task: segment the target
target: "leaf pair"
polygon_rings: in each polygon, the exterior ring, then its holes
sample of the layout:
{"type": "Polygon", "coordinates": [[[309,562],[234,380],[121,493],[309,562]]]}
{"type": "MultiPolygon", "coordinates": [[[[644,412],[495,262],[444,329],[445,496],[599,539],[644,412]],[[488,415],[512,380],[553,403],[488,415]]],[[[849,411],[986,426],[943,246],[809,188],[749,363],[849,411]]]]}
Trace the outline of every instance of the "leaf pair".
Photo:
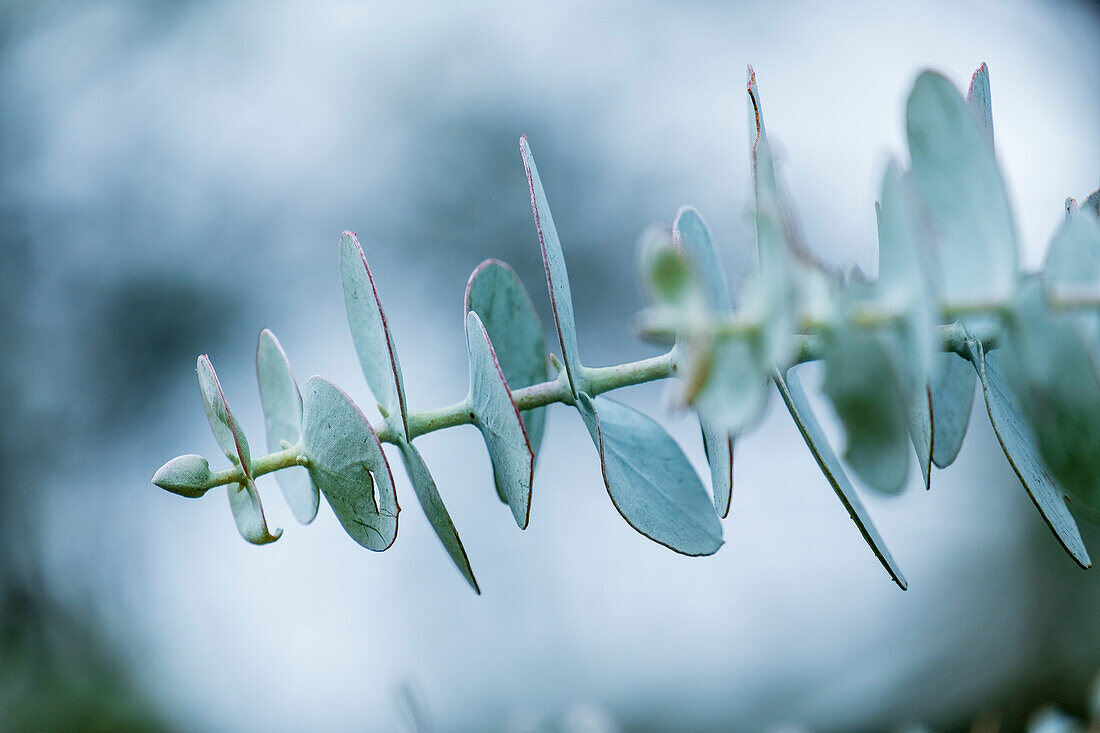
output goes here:
{"type": "Polygon", "coordinates": [[[456,567],[474,590],[480,592],[464,547],[432,476],[418,450],[412,445],[401,368],[371,271],[356,236],[345,231],[340,240],[340,262],[347,315],[354,345],[367,383],[377,400],[391,439],[397,445],[415,494],[433,530],[456,567]]]}
{"type": "Polygon", "coordinates": [[[690,555],[707,555],[715,553],[722,544],[721,527],[705,488],[678,444],[660,425],[647,416],[609,398],[588,394],[587,371],[580,361],[568,276],[559,238],[550,213],[544,189],[527,140],[523,136],[520,145],[531,193],[532,208],[541,249],[565,374],[575,404],[599,453],[604,483],[615,507],[632,527],[645,536],[680,553],[690,555]]]}
{"type": "Polygon", "coordinates": [[[300,456],[309,473],[292,467],[278,472],[276,479],[292,511],[300,522],[307,525],[316,517],[319,503],[319,493],[323,493],[346,532],[360,545],[375,551],[387,550],[396,539],[399,509],[391,472],[379,440],[368,420],[345,393],[326,379],[315,376],[306,381],[304,398],[299,391],[285,353],[273,334],[266,329],[260,334],[257,352],[257,372],[269,448],[272,452],[300,445],[300,456]]]}
{"type": "MultiPolygon", "coordinates": [[[[750,138],[753,164],[758,254],[762,262],[769,257],[780,262],[784,256],[805,297],[812,295],[799,308],[820,320],[834,321],[839,317],[838,280],[806,250],[794,222],[794,212],[778,179],[764,122],[762,106],[754,72],[750,66],[748,86],[750,138]]],[[[769,377],[776,383],[784,403],[823,473],[871,549],[894,581],[904,590],[907,582],[862,504],[844,468],[826,439],[796,373],[782,360],[772,361],[769,377]]],[[[879,449],[861,437],[865,418],[878,417],[878,404],[867,406],[861,400],[861,393],[849,389],[848,378],[866,376],[866,364],[857,360],[854,372],[843,371],[826,376],[826,386],[849,435],[847,458],[860,467],[861,451],[879,449]],[[850,404],[844,400],[849,396],[855,398],[850,404]]],[[[908,450],[905,426],[894,413],[892,447],[900,441],[904,451],[908,450]]],[[[851,345],[842,340],[831,356],[844,362],[851,345]]],[[[853,388],[860,391],[867,386],[860,378],[853,388]]],[[[777,302],[777,307],[792,310],[794,304],[777,302]]],[[[840,338],[854,337],[854,332],[844,331],[840,338]]]]}

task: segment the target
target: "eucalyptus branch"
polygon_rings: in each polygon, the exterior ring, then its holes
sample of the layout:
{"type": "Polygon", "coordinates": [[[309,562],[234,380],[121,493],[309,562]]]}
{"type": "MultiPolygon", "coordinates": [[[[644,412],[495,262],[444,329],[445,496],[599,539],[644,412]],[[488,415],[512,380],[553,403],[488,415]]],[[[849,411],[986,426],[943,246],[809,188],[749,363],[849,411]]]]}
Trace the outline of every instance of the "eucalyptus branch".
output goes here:
{"type": "Polygon", "coordinates": [[[534,304],[514,270],[492,259],[475,269],[466,288],[464,321],[469,369],[469,393],[458,403],[422,411],[408,411],[402,370],[371,269],[355,234],[344,232],[338,252],[351,340],[381,418],[372,423],[342,390],[319,376],[298,387],[285,353],[273,333],[260,332],[256,367],[269,452],[254,458],[207,356],[198,358],[199,386],[215,440],[233,465],[216,471],[199,455],[179,456],[158,469],[153,483],[191,499],[225,484],[236,527],[249,542],[265,545],[283,534],[268,528],[255,479],[272,472],[296,519],[307,525],[317,514],[322,493],[350,537],[369,550],[384,551],[395,541],[400,509],[384,443],[395,445],[420,505],[452,562],[475,591],[480,587],[435,481],[413,441],[429,433],[468,424],[480,430],[492,465],[495,489],[521,530],[529,523],[533,473],[551,403],[575,407],[600,457],[602,479],[616,509],[640,534],[684,555],[710,555],[723,545],[721,520],[730,512],[735,440],[759,422],[770,395],[778,392],[821,471],[881,564],[902,589],[908,584],[858,496],[851,475],[879,492],[896,493],[904,487],[914,453],[927,488],[934,467],[945,468],[956,458],[968,425],[977,381],[1004,452],[1056,539],[1082,568],[1092,563],[1066,499],[1089,516],[1100,515],[1100,200],[1100,190],[1079,205],[1071,199],[1042,273],[1025,276],[1019,271],[1010,207],[994,154],[987,68],[981,66],[965,98],[945,77],[926,71],[917,79],[907,105],[910,172],[887,166],[877,207],[879,279],[839,275],[814,257],[803,242],[771,154],[754,74],[749,72],[750,133],[755,203],[756,267],[738,290],[731,289],[710,231],[697,211],[683,207],[671,225],[647,229],[639,243],[642,281],[650,304],[635,318],[639,335],[674,347],[655,358],[592,368],[582,363],[564,254],[526,137],[519,140],[561,357],[548,350],[534,304]],[[710,475],[709,491],[678,444],[655,420],[606,396],[616,389],[667,378],[679,380],[679,403],[697,412],[710,475]],[[793,365],[824,361],[822,391],[845,432],[840,456],[826,438],[793,365]]]}

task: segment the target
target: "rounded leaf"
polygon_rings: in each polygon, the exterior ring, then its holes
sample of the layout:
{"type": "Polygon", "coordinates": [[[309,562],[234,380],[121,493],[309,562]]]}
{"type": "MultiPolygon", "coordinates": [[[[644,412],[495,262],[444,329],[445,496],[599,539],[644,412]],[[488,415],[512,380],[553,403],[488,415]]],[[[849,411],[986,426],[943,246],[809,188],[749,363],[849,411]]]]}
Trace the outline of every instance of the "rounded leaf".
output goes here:
{"type": "MultiPolygon", "coordinates": [[[[476,312],[489,336],[500,367],[510,388],[516,390],[548,381],[547,353],[541,324],[532,301],[515,272],[505,263],[491,259],[483,262],[474,270],[467,284],[465,300],[465,313],[476,312]]],[[[545,427],[547,408],[537,408],[521,412],[532,453],[537,458],[545,427]]]]}
{"type": "Polygon", "coordinates": [[[505,497],[518,526],[522,529],[527,527],[529,519],[534,458],[520,414],[515,404],[487,333],[477,313],[472,311],[466,315],[466,333],[470,373],[470,389],[467,399],[473,423],[481,431],[491,459],[498,495],[505,497]]]}
{"type": "MultiPolygon", "coordinates": [[[[283,450],[285,445],[294,446],[301,440],[302,399],[284,351],[272,332],[264,328],[259,337],[256,360],[258,383],[265,420],[268,451],[273,452],[283,450]]],[[[304,468],[292,467],[275,472],[275,479],[289,507],[300,523],[308,524],[316,517],[319,504],[319,492],[304,468]]]]}
{"type": "Polygon", "coordinates": [[[709,497],[694,469],[676,442],[660,425],[644,414],[606,397],[593,397],[581,393],[576,405],[599,452],[604,482],[615,507],[631,527],[648,538],[679,553],[692,556],[711,555],[723,545],[722,529],[709,497]]]}
{"type": "Polygon", "coordinates": [[[399,508],[389,466],[373,428],[353,401],[338,387],[324,378],[313,376],[306,382],[304,394],[303,445],[308,461],[309,474],[326,498],[344,529],[359,545],[375,551],[387,550],[396,539],[399,508]]]}
{"type": "Polygon", "coordinates": [[[914,181],[925,203],[935,239],[938,281],[944,297],[949,301],[1004,300],[1010,296],[1015,285],[1017,270],[1016,237],[1006,190],[991,146],[979,123],[954,85],[939,73],[925,71],[916,81],[907,103],[907,130],[914,181]]]}

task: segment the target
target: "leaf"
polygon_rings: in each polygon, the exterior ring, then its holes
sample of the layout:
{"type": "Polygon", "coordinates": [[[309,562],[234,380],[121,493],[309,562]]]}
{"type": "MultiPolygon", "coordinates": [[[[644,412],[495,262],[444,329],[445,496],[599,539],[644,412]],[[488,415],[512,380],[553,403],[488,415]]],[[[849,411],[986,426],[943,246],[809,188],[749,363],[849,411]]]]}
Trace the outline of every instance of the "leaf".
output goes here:
{"type": "Polygon", "coordinates": [[[697,273],[703,285],[708,305],[716,310],[727,311],[732,309],[732,301],[723,265],[709,228],[700,213],[694,207],[686,206],[678,210],[672,229],[673,240],[691,265],[693,272],[697,273]]]}
{"type": "Polygon", "coordinates": [[[970,83],[966,99],[968,106],[977,120],[982,131],[991,147],[994,143],[994,137],[988,67],[984,61],[973,74],[970,83]]]}
{"type": "MultiPolygon", "coordinates": [[[[505,263],[491,259],[483,262],[475,269],[468,282],[465,299],[465,310],[477,312],[497,355],[499,365],[510,388],[516,390],[548,381],[547,353],[541,324],[532,301],[515,272],[505,263]]],[[[545,407],[521,412],[532,453],[536,460],[544,432],[547,411],[545,407]]]]}
{"type": "MultiPolygon", "coordinates": [[[[272,332],[264,328],[260,335],[257,350],[257,377],[265,421],[268,451],[276,452],[298,444],[301,438],[302,400],[284,351],[272,332]]],[[[309,524],[316,516],[319,505],[319,492],[304,468],[292,467],[275,472],[275,479],[294,516],[303,524],[309,524]]]]}
{"type": "MultiPolygon", "coordinates": [[[[692,207],[683,207],[678,212],[673,225],[673,239],[702,281],[707,305],[719,313],[732,313],[732,300],[721,260],[709,228],[697,210],[692,207]]],[[[732,460],[735,437],[718,426],[703,414],[720,410],[723,397],[721,385],[724,380],[712,379],[699,392],[694,403],[699,412],[704,448],[710,468],[713,499],[717,514],[723,518],[728,516],[732,495],[732,460]]],[[[729,368],[727,361],[740,357],[743,346],[724,344],[715,349],[711,371],[717,375],[725,375],[729,368]]]]}
{"type": "Polygon", "coordinates": [[[943,297],[948,301],[1007,300],[1014,290],[1017,267],[1016,238],[1007,195],[993,151],[977,121],[952,83],[937,73],[925,71],[916,81],[907,104],[907,126],[913,177],[926,205],[935,240],[939,281],[943,297]]]}
{"type": "Polygon", "coordinates": [[[1016,400],[1008,388],[994,352],[985,354],[979,342],[973,339],[968,342],[972,362],[981,382],[990,421],[1007,459],[1044,520],[1066,552],[1083,568],[1091,567],[1091,561],[1075,520],[1066,505],[1063,492],[1045,468],[1039,455],[1036,439],[1016,400]]]}
{"type": "Polygon", "coordinates": [[[389,466],[373,428],[356,405],[339,387],[321,377],[313,376],[306,382],[304,393],[303,444],[311,478],[325,496],[344,529],[360,545],[374,551],[386,551],[393,543],[397,535],[399,507],[389,466]]]}
{"type": "Polygon", "coordinates": [[[436,484],[417,449],[410,443],[400,440],[396,443],[400,450],[403,462],[419,502],[431,526],[456,567],[476,593],[480,595],[480,590],[475,578],[462,542],[438,491],[436,484]]]}
{"type": "Polygon", "coordinates": [[[532,207],[543,259],[552,308],[562,353],[562,358],[574,398],[580,387],[579,380],[581,365],[577,342],[574,313],[567,271],[560,242],[530,147],[524,134],[519,141],[530,190],[532,207]]]}
{"type": "Polygon", "coordinates": [[[1031,280],[1021,291],[1010,326],[1003,335],[1004,373],[1008,384],[1031,428],[1044,464],[1057,482],[1076,500],[1095,511],[1100,509],[1100,416],[1100,384],[1097,380],[1097,365],[1069,316],[1047,312],[1039,284],[1031,280]]]}
{"type": "Polygon", "coordinates": [[[1100,217],[1100,188],[1089,195],[1080,206],[1081,211],[1090,211],[1095,216],[1100,217]]]}
{"type": "Polygon", "coordinates": [[[515,405],[488,335],[476,312],[470,311],[466,317],[466,333],[470,373],[470,390],[467,398],[473,423],[482,432],[491,460],[498,494],[505,497],[518,526],[525,530],[529,520],[534,457],[518,410],[515,405]]]}
{"type": "Polygon", "coordinates": [[[227,484],[227,493],[231,510],[238,530],[242,537],[252,544],[262,545],[276,541],[282,534],[282,529],[277,529],[273,532],[269,532],[260,498],[252,477],[247,477],[243,484],[227,484]]]}
{"type": "Polygon", "coordinates": [[[409,440],[405,395],[400,365],[373,278],[362,249],[354,233],[344,231],[340,244],[340,261],[347,316],[354,345],[366,380],[379,405],[388,424],[399,426],[397,431],[409,440]]]}
{"type": "Polygon", "coordinates": [[[209,483],[212,477],[207,460],[199,455],[189,454],[174,458],[163,465],[154,475],[152,480],[155,485],[166,490],[188,498],[198,498],[204,495],[209,489],[209,483]]]}
{"type": "Polygon", "coordinates": [[[576,405],[599,452],[604,482],[615,507],[631,527],[650,539],[682,554],[693,556],[714,554],[723,543],[721,526],[705,488],[679,446],[658,423],[636,410],[602,396],[591,397],[581,392],[576,405]]]}
{"type": "Polygon", "coordinates": [[[930,388],[926,385],[911,391],[907,411],[909,419],[909,433],[917,458],[926,490],[930,489],[932,458],[934,445],[933,434],[931,397],[930,388]]]}
{"type": "Polygon", "coordinates": [[[854,327],[842,326],[833,330],[827,340],[823,388],[844,427],[847,438],[844,459],[854,472],[874,489],[888,493],[897,493],[904,487],[908,474],[910,440],[906,404],[901,400],[902,391],[884,342],[874,334],[862,332],[854,327]]]}
{"type": "Polygon", "coordinates": [[[255,544],[265,544],[276,541],[282,534],[282,528],[269,532],[259,496],[252,478],[251,461],[247,439],[233,417],[219,381],[207,355],[198,357],[197,370],[205,410],[212,430],[219,445],[228,457],[240,467],[245,479],[243,483],[227,485],[227,491],[231,509],[239,532],[249,542],[255,544]]]}
{"type": "Polygon", "coordinates": [[[903,590],[907,589],[907,582],[874,525],[839,460],[829,444],[813,412],[800,380],[794,370],[788,370],[785,377],[781,371],[775,370],[774,378],[786,406],[820,468],[867,543],[896,584],[903,590]]]}
{"type": "Polygon", "coordinates": [[[232,415],[218,378],[207,355],[200,355],[197,364],[197,373],[205,411],[212,431],[217,442],[228,458],[240,467],[246,477],[251,477],[251,462],[248,442],[232,415]]]}
{"type": "Polygon", "coordinates": [[[975,391],[976,374],[966,359],[954,353],[942,353],[935,357],[929,388],[932,408],[933,433],[934,437],[932,459],[935,465],[942,469],[952,464],[960,451],[969,423],[975,391]]]}

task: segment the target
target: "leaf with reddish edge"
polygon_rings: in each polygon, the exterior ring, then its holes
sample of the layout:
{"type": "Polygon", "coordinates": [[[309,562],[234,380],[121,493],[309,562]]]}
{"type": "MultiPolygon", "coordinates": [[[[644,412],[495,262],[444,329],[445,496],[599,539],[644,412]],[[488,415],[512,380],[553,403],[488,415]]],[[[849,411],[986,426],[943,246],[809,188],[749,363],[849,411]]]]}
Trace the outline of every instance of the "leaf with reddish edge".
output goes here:
{"type": "Polygon", "coordinates": [[[577,342],[574,313],[567,271],[561,244],[552,218],[547,200],[530,147],[524,134],[520,140],[520,147],[531,194],[531,203],[542,254],[549,293],[564,364],[574,398],[582,387],[579,383],[581,364],[577,342]]]}
{"type": "Polygon", "coordinates": [[[338,387],[322,377],[314,376],[307,381],[304,392],[303,429],[303,446],[311,478],[325,496],[344,529],[361,546],[374,551],[386,551],[393,543],[397,536],[399,507],[389,466],[376,434],[367,419],[351,399],[338,387]]]}
{"type": "MultiPolygon", "coordinates": [[[[259,337],[256,356],[258,384],[264,413],[268,449],[272,452],[282,451],[286,446],[296,446],[301,439],[302,399],[284,350],[272,332],[264,328],[259,337]]],[[[319,492],[304,467],[291,467],[275,472],[275,479],[291,511],[301,524],[309,524],[316,516],[319,505],[319,492]]]]}
{"type": "Polygon", "coordinates": [[[576,405],[599,452],[604,483],[615,507],[631,527],[646,537],[679,553],[691,556],[712,555],[723,545],[722,528],[706,491],[694,469],[674,439],[656,422],[641,412],[603,396],[592,397],[581,392],[576,405]]]}
{"type": "Polygon", "coordinates": [[[491,459],[497,491],[506,498],[518,526],[523,530],[527,527],[529,519],[534,458],[520,414],[516,407],[488,335],[477,313],[472,311],[466,314],[466,333],[470,373],[470,387],[467,399],[473,423],[481,431],[491,459]]]}
{"type": "Polygon", "coordinates": [[[252,477],[249,447],[245,436],[232,415],[222,388],[208,356],[203,355],[198,358],[197,372],[205,410],[210,426],[219,445],[228,457],[240,467],[245,479],[243,483],[227,485],[227,493],[234,519],[240,534],[249,542],[255,544],[265,544],[276,541],[282,534],[282,530],[269,531],[263,511],[262,505],[252,477]]]}
{"type": "Polygon", "coordinates": [[[1091,561],[1076,522],[1065,502],[1064,492],[1047,471],[1039,454],[1038,443],[1021,409],[1009,388],[993,354],[987,355],[979,342],[971,338],[967,343],[972,364],[980,379],[990,420],[1005,455],[1045,522],[1067,553],[1083,568],[1091,568],[1091,561]]]}
{"type": "Polygon", "coordinates": [[[405,439],[409,439],[406,401],[400,364],[368,263],[355,234],[346,231],[341,235],[340,250],[340,262],[348,323],[364,376],[386,419],[387,425],[393,425],[405,439]]]}
{"type": "Polygon", "coordinates": [[[977,119],[982,130],[986,136],[990,146],[994,146],[994,136],[988,66],[983,62],[975,71],[972,76],[966,97],[967,105],[977,119]]]}
{"type": "MultiPolygon", "coordinates": [[[[491,258],[481,263],[470,276],[465,293],[465,312],[477,312],[493,346],[502,372],[510,388],[516,390],[544,382],[548,379],[547,353],[542,329],[533,302],[516,274],[507,264],[491,258]]],[[[536,460],[544,431],[547,408],[535,408],[521,413],[531,449],[536,460]]]]}
{"type": "MultiPolygon", "coordinates": [[[[673,224],[673,240],[703,284],[707,305],[716,311],[726,313],[732,311],[732,300],[722,263],[709,228],[697,210],[692,207],[683,207],[678,212],[673,224]]],[[[710,393],[720,385],[708,383],[695,398],[694,404],[704,409],[698,410],[705,454],[710,468],[714,506],[720,517],[727,518],[731,505],[733,478],[733,456],[735,437],[720,429],[704,415],[710,393]]],[[[716,349],[711,371],[716,374],[722,374],[724,357],[731,353],[731,349],[716,349]]],[[[674,358],[682,351],[682,345],[678,345],[674,358]]]]}
{"type": "Polygon", "coordinates": [[[398,441],[397,445],[400,450],[403,462],[417,498],[431,526],[456,567],[475,592],[480,595],[480,590],[474,575],[467,555],[461,540],[440,495],[436,484],[419,452],[412,444],[405,441],[398,441]]]}
{"type": "Polygon", "coordinates": [[[907,589],[907,581],[879,534],[838,458],[828,442],[817,420],[798,376],[792,368],[785,375],[777,369],[773,376],[783,399],[803,438],[827,480],[846,509],[870,548],[894,581],[903,590],[907,589]]]}

